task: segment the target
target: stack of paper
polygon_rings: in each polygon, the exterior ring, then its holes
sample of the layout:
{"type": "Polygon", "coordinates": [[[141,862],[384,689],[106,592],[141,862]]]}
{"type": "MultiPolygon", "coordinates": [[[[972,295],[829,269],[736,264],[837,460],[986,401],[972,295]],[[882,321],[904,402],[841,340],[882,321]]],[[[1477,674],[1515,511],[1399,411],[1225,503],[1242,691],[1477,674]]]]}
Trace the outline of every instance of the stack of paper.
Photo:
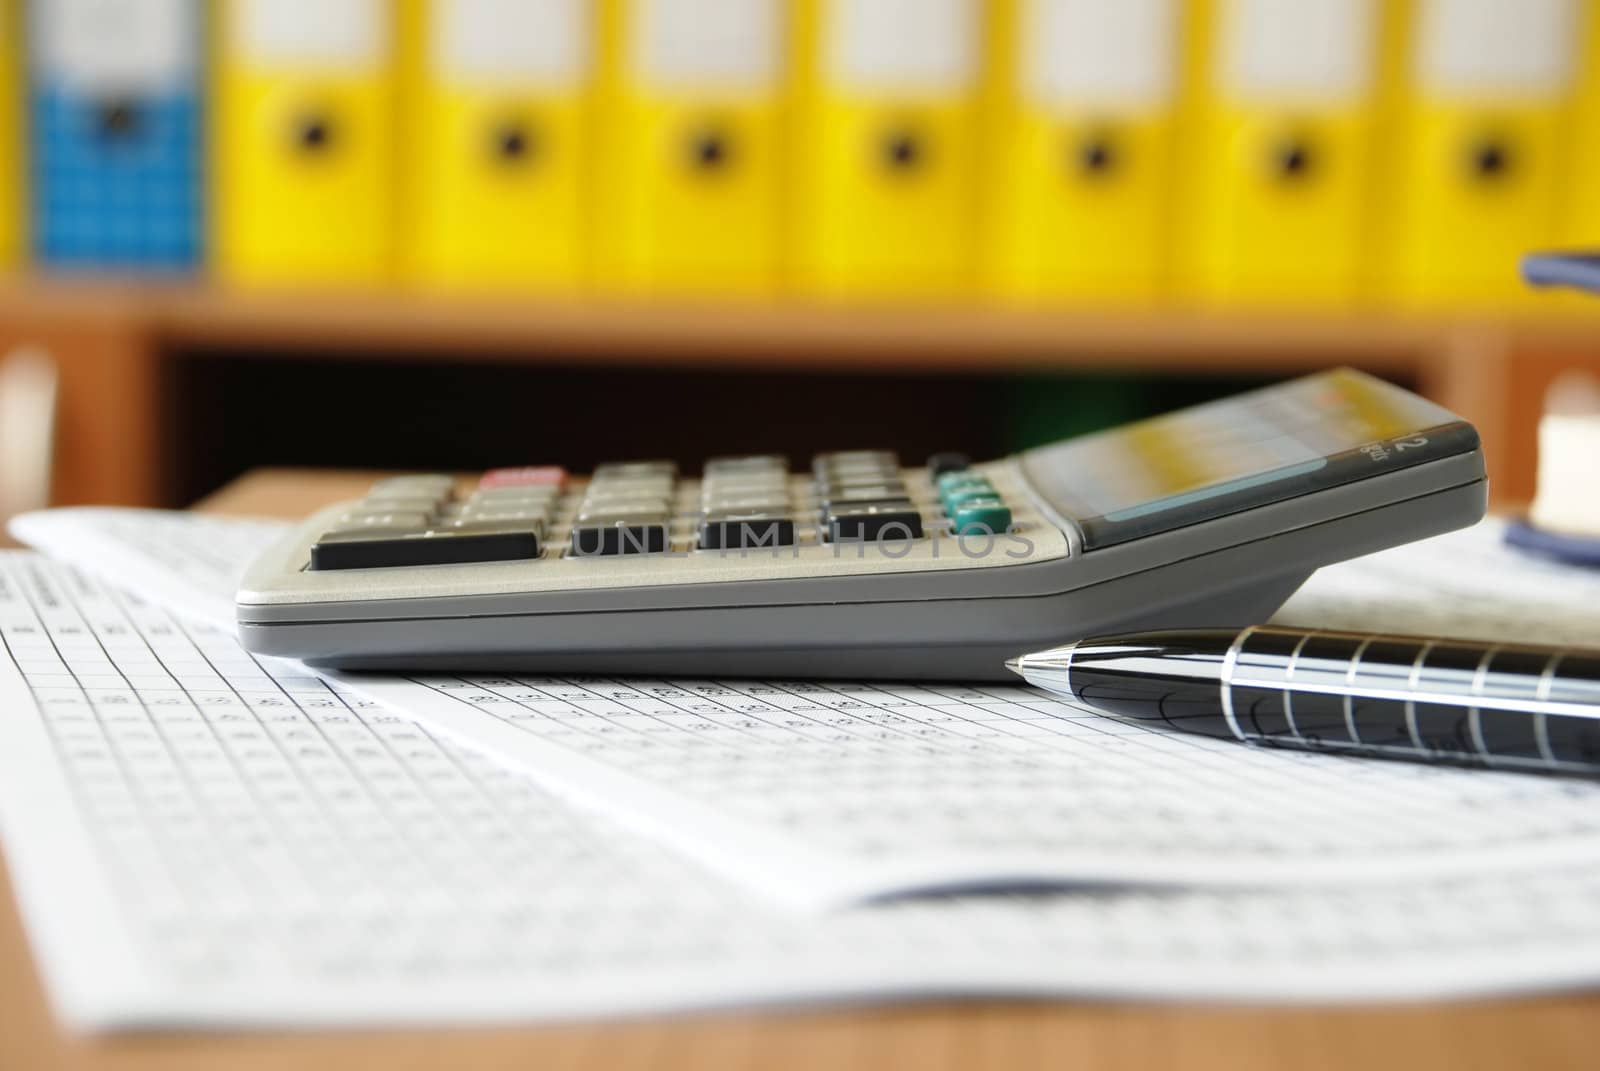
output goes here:
{"type": "MultiPolygon", "coordinates": [[[[1258,750],[1108,722],[1022,689],[502,677],[320,677],[296,664],[246,655],[227,629],[234,577],[277,526],[135,511],[66,511],[21,519],[15,533],[76,566],[17,552],[0,559],[0,692],[0,821],[19,894],[57,1006],[78,1024],[471,1022],[762,1001],[937,994],[1047,993],[1317,999],[1484,992],[1572,984],[1600,978],[1600,922],[1588,908],[1600,887],[1600,786],[1564,780],[1258,750]],[[93,578],[87,569],[133,581],[137,593],[93,578]]],[[[1486,528],[1328,571],[1285,611],[1318,621],[1381,590],[1461,594],[1413,563],[1465,553],[1493,558],[1500,583],[1545,584],[1547,571],[1507,555],[1486,528]]],[[[1538,626],[1578,639],[1579,584],[1562,572],[1566,589],[1538,626]]],[[[1475,617],[1511,614],[1521,598],[1477,591],[1475,617]]]]}

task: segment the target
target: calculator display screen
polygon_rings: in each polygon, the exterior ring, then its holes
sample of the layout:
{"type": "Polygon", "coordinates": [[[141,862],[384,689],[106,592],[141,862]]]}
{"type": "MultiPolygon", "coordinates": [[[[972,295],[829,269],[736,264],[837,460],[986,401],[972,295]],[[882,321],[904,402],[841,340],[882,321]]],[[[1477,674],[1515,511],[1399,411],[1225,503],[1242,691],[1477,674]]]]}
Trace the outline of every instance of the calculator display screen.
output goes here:
{"type": "Polygon", "coordinates": [[[1338,370],[1059,443],[1025,453],[1022,460],[1030,481],[1062,513],[1079,521],[1086,549],[1107,546],[1476,449],[1479,441],[1474,429],[1445,410],[1379,380],[1350,370],[1338,370]]]}

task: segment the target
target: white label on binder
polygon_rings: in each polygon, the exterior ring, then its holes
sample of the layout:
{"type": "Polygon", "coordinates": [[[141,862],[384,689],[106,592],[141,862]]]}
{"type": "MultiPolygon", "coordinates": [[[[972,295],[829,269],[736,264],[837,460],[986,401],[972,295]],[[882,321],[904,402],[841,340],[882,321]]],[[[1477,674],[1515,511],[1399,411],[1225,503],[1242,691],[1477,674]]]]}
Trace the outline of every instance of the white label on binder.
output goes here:
{"type": "Polygon", "coordinates": [[[743,91],[766,91],[774,86],[781,68],[782,22],[779,0],[637,0],[633,57],[642,81],[654,86],[743,91]]]}
{"type": "Polygon", "coordinates": [[[980,18],[977,0],[831,0],[826,9],[832,16],[825,28],[829,72],[833,80],[845,88],[872,91],[907,92],[967,90],[974,83],[978,68],[980,18]]]}
{"type": "Polygon", "coordinates": [[[436,0],[431,6],[432,23],[430,36],[436,68],[450,81],[515,83],[572,84],[588,69],[589,33],[588,0],[436,0]]]}
{"type": "Polygon", "coordinates": [[[75,91],[98,94],[163,92],[183,87],[195,69],[198,52],[198,14],[192,0],[51,0],[32,5],[40,67],[50,81],[75,91]]]}
{"type": "Polygon", "coordinates": [[[1447,92],[1547,95],[1562,91],[1572,74],[1579,29],[1579,8],[1574,0],[1424,0],[1417,30],[1417,59],[1420,81],[1430,89],[1447,92]]]}
{"type": "Polygon", "coordinates": [[[1112,5],[1099,0],[1027,0],[1020,36],[1023,66],[1022,85],[1029,100],[1044,106],[1081,106],[1138,109],[1158,108],[1168,103],[1174,93],[1177,56],[1177,0],[1120,0],[1112,5]]]}
{"type": "Polygon", "coordinates": [[[387,47],[389,5],[383,0],[235,0],[234,39],[239,50],[253,61],[290,64],[369,65],[380,63],[387,47]]]}
{"type": "Polygon", "coordinates": [[[1228,95],[1251,100],[1341,101],[1363,94],[1373,84],[1377,57],[1377,13],[1375,0],[1228,0],[1219,8],[1220,84],[1228,95]]]}

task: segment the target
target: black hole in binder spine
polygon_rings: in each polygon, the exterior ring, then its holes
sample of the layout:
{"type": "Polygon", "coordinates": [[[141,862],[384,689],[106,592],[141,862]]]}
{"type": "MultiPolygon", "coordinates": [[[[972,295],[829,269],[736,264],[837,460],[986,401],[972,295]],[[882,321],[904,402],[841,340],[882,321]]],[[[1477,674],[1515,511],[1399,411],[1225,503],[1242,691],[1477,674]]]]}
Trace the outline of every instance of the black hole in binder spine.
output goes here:
{"type": "Polygon", "coordinates": [[[500,125],[493,132],[491,140],[494,155],[503,162],[510,164],[519,164],[531,159],[537,150],[538,146],[534,133],[528,125],[517,122],[508,122],[500,125]]]}
{"type": "Polygon", "coordinates": [[[1273,152],[1273,165],[1276,175],[1284,181],[1293,182],[1303,181],[1310,175],[1314,164],[1314,155],[1304,139],[1295,138],[1287,140],[1276,146],[1273,152]]]}
{"type": "Polygon", "coordinates": [[[101,138],[108,141],[119,141],[132,137],[138,130],[141,125],[141,116],[137,105],[131,100],[119,98],[100,102],[96,118],[98,132],[101,138]]]}
{"type": "Polygon", "coordinates": [[[334,138],[333,123],[323,114],[308,114],[297,120],[294,129],[295,144],[303,151],[313,154],[325,152],[330,148],[334,138]]]}
{"type": "Polygon", "coordinates": [[[1091,178],[1105,177],[1118,168],[1121,155],[1110,132],[1099,131],[1085,137],[1074,146],[1074,157],[1077,169],[1082,174],[1091,178]]]}
{"type": "Polygon", "coordinates": [[[716,172],[726,168],[730,164],[732,157],[731,137],[724,130],[702,130],[691,136],[689,146],[689,158],[692,165],[701,172],[716,172]]]}
{"type": "Polygon", "coordinates": [[[926,156],[926,150],[922,140],[913,131],[899,130],[890,133],[884,140],[882,148],[884,162],[892,170],[900,172],[911,172],[920,165],[926,156]]]}
{"type": "Polygon", "coordinates": [[[1469,152],[1469,165],[1471,173],[1479,180],[1491,182],[1502,180],[1509,174],[1512,163],[1512,155],[1504,140],[1499,138],[1485,138],[1473,145],[1469,152]]]}

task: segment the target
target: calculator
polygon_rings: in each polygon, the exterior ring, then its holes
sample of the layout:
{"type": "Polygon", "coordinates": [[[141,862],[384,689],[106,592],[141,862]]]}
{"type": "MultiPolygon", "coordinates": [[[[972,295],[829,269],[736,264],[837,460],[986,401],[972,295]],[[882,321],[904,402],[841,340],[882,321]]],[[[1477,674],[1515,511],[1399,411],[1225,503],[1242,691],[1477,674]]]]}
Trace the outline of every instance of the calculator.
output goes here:
{"type": "Polygon", "coordinates": [[[1003,662],[1019,653],[1089,636],[1153,628],[1230,627],[1262,622],[1318,567],[1474,523],[1485,513],[1486,477],[1478,435],[1470,424],[1431,402],[1357,371],[1338,369],[986,462],[947,452],[911,466],[889,449],[842,449],[817,454],[803,468],[771,455],[721,456],[692,474],[665,459],[622,460],[580,476],[550,462],[504,467],[470,478],[448,473],[399,475],[379,481],[362,498],[320,510],[252,565],[236,595],[240,636],[248,650],[341,669],[833,678],[1006,679],[1003,662]]]}

